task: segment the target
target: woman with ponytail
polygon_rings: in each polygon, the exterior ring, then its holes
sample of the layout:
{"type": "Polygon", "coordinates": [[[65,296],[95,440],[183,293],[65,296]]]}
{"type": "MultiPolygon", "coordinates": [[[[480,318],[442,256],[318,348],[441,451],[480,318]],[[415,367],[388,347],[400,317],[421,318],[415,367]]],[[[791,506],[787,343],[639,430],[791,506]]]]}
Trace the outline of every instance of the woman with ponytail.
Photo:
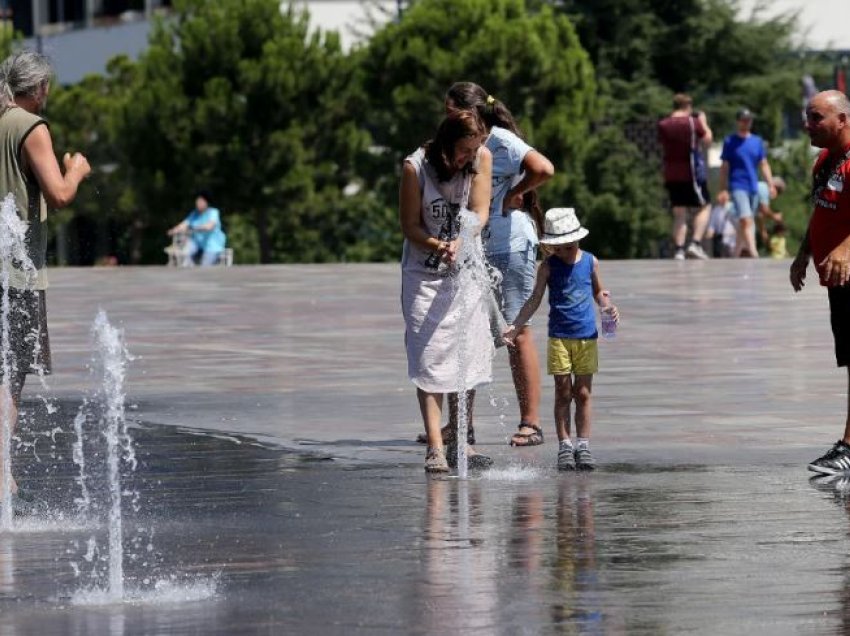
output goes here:
{"type": "MultiPolygon", "coordinates": [[[[459,109],[476,111],[487,127],[488,137],[485,144],[493,156],[491,204],[489,222],[482,235],[488,261],[502,273],[500,296],[502,312],[507,323],[511,324],[533,291],[536,273],[535,266],[539,233],[542,229],[542,213],[534,190],[554,175],[554,167],[546,157],[526,143],[510,111],[504,104],[475,83],[459,82],[451,86],[445,97],[446,111],[459,109]]],[[[541,382],[537,350],[532,337],[531,327],[527,325],[517,335],[514,346],[509,348],[509,359],[520,410],[519,430],[512,436],[511,445],[530,446],[544,443],[539,420],[541,382]]]]}

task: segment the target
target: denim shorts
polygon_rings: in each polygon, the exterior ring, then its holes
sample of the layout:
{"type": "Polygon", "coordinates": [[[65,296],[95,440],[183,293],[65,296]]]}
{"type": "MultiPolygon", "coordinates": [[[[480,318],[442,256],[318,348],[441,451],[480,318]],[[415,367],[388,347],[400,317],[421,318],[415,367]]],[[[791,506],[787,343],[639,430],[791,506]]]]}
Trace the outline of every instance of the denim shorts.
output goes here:
{"type": "Polygon", "coordinates": [[[758,193],[751,193],[745,190],[735,189],[730,192],[732,204],[730,212],[732,217],[736,220],[744,218],[755,218],[758,207],[759,201],[758,193]]]}
{"type": "MultiPolygon", "coordinates": [[[[508,324],[512,324],[523,306],[532,294],[536,276],[536,246],[530,245],[526,251],[520,251],[488,255],[488,261],[501,272],[503,278],[497,294],[502,313],[508,324]]],[[[531,325],[531,320],[526,324],[531,325]]]]}

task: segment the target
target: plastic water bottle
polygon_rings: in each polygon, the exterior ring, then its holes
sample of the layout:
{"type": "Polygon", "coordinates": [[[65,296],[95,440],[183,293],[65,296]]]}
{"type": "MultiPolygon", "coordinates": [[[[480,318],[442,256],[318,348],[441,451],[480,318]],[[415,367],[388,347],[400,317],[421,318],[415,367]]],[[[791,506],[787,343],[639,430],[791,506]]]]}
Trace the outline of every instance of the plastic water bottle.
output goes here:
{"type": "MultiPolygon", "coordinates": [[[[610,306],[600,310],[601,318],[601,334],[604,339],[612,339],[616,337],[617,322],[612,314],[611,308],[610,306]]],[[[610,302],[610,294],[606,290],[603,294],[610,302]]]]}

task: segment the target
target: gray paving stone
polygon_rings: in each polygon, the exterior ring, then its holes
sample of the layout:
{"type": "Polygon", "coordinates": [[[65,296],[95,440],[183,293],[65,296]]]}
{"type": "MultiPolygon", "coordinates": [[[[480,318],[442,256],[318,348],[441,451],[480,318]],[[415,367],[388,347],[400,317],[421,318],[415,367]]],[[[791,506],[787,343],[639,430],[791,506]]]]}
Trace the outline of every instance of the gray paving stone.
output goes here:
{"type": "MultiPolygon", "coordinates": [[[[811,482],[804,466],[840,435],[846,403],[846,372],[834,368],[825,292],[812,283],[799,296],[790,292],[786,261],[602,262],[602,275],[623,315],[616,341],[601,343],[601,371],[594,383],[594,452],[600,467],[593,475],[563,475],[556,472],[551,377],[544,380],[545,445],[520,451],[505,444],[518,419],[504,352],[500,352],[493,389],[480,392],[475,425],[481,448],[496,458],[496,468],[467,481],[427,478],[421,469],[423,449],[412,441],[421,426],[404,354],[397,265],[250,267],[208,270],[133,268],[52,271],[48,302],[55,371],[49,382],[60,409],[52,420],[40,413],[37,386],[27,386],[27,420],[15,461],[25,482],[49,507],[49,519],[24,520],[15,532],[0,534],[0,634],[435,634],[470,631],[485,634],[724,634],[847,633],[848,625],[848,484],[811,482]],[[149,590],[155,582],[173,581],[174,592],[123,603],[80,605],[78,594],[86,582],[84,547],[91,536],[103,542],[105,526],[71,522],[76,486],[68,424],[90,383],[88,329],[99,305],[123,328],[134,360],[126,389],[140,466],[124,476],[127,489],[138,493],[137,507],[125,505],[128,585],[149,590]],[[190,599],[198,584],[211,584],[214,592],[190,599]]],[[[540,309],[535,327],[542,351],[546,310],[540,309]]]]}

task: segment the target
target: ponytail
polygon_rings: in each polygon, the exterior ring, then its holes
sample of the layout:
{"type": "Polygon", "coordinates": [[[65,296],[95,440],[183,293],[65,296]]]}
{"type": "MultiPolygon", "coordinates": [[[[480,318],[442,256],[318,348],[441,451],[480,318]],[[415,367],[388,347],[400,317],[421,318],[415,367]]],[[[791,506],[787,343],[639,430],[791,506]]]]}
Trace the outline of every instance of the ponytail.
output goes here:
{"type": "Polygon", "coordinates": [[[446,98],[455,108],[464,109],[473,109],[478,112],[488,129],[497,126],[508,130],[519,137],[525,139],[512,114],[505,104],[487,92],[479,85],[472,82],[456,82],[447,90],[446,98]]]}

